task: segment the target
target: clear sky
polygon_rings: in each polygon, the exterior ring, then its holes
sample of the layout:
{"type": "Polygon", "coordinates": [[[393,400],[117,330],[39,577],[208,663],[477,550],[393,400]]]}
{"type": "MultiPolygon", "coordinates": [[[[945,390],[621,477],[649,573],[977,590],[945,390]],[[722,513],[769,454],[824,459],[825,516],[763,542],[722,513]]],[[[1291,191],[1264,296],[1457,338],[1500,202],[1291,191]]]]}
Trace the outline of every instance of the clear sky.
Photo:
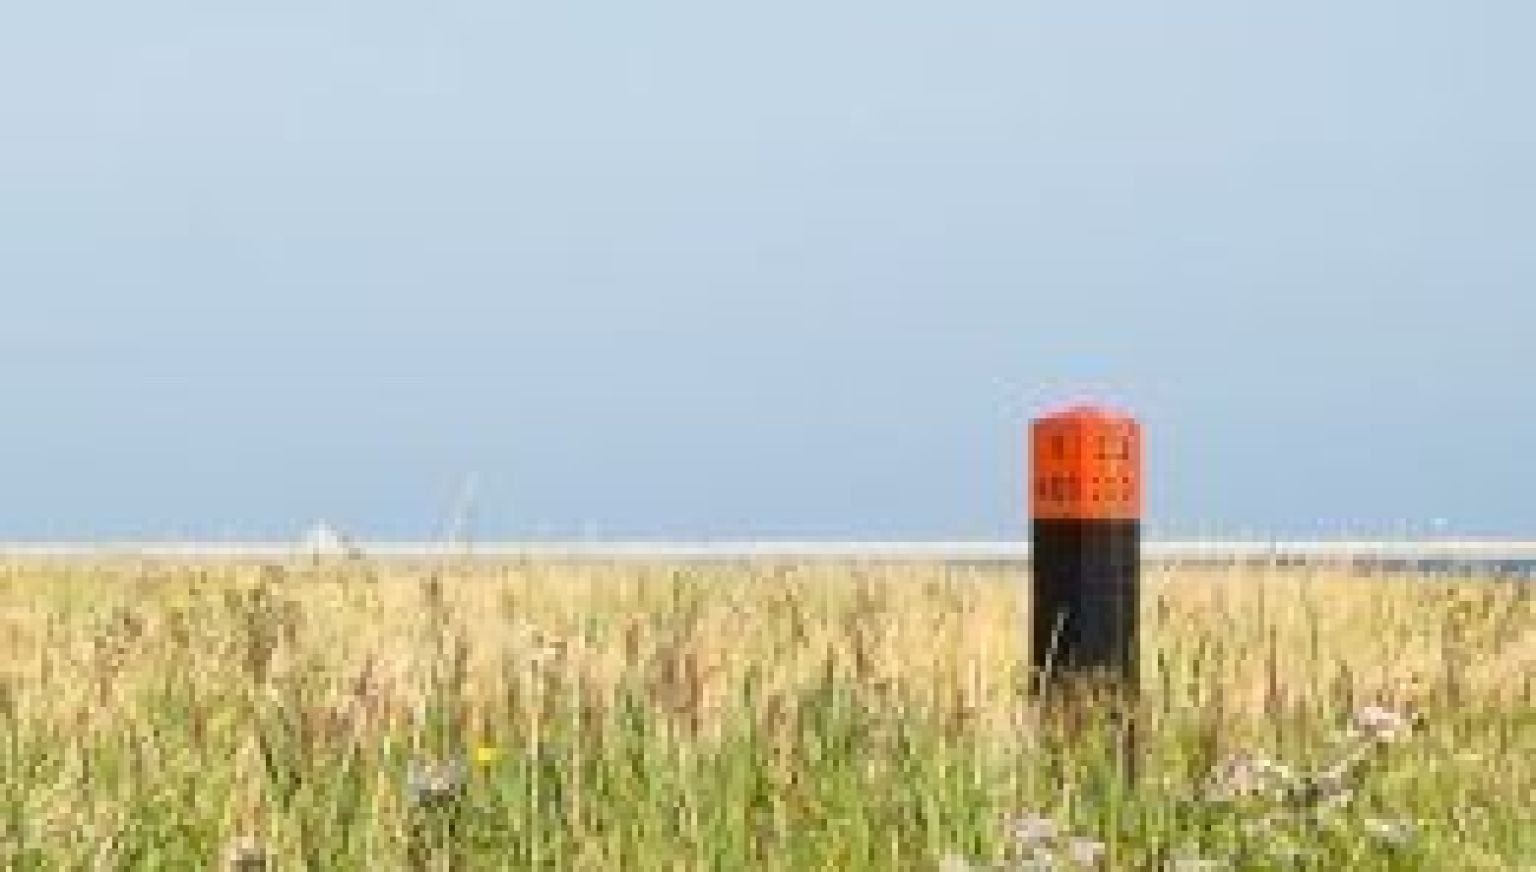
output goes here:
{"type": "Polygon", "coordinates": [[[0,27],[0,538],[293,536],[320,516],[370,536],[435,535],[468,481],[475,481],[475,536],[1007,537],[1022,530],[1023,427],[1033,412],[1080,397],[1105,398],[1141,414],[1149,430],[1150,522],[1165,531],[1402,531],[1536,533],[1536,5],[1524,0],[1355,0],[1088,2],[848,0],[570,2],[265,0],[245,3],[55,0],[4,5],[0,27]]]}

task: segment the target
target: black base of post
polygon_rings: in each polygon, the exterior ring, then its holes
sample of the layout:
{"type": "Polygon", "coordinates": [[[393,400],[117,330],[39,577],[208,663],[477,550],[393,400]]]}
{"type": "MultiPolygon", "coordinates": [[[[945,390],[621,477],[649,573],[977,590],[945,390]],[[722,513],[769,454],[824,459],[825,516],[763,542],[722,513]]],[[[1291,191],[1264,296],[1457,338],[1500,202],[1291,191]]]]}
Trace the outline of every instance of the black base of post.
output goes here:
{"type": "Polygon", "coordinates": [[[1083,681],[1112,682],[1134,693],[1140,675],[1137,653],[1140,561],[1140,521],[1118,519],[1034,519],[1032,530],[1032,651],[1034,668],[1046,687],[1083,681]]]}

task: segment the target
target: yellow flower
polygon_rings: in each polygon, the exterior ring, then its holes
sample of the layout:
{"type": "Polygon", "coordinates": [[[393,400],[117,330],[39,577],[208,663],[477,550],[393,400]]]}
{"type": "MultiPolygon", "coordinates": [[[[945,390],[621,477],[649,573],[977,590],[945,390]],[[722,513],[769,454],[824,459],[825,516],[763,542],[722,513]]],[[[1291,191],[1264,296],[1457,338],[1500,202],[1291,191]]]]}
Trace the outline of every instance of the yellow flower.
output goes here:
{"type": "Polygon", "coordinates": [[[474,760],[478,765],[488,767],[494,764],[500,760],[502,753],[500,749],[493,746],[482,745],[477,747],[474,752],[474,760]]]}

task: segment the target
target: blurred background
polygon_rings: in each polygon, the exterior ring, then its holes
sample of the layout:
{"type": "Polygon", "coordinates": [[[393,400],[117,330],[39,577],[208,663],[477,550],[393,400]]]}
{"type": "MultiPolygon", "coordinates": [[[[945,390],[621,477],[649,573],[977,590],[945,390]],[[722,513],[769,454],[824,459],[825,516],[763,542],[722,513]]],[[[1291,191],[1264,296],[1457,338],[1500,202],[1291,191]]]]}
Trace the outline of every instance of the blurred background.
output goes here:
{"type": "Polygon", "coordinates": [[[1023,531],[1024,430],[1030,415],[1087,398],[1138,413],[1148,427],[1149,524],[1164,535],[1519,534],[1535,530],[1536,116],[1529,108],[1536,6],[1511,0],[1228,3],[853,2],[536,4],[495,0],[124,4],[63,0],[0,10],[0,539],[289,537],[319,517],[371,538],[432,537],[461,512],[475,537],[640,537],[1011,538],[1023,531]]]}

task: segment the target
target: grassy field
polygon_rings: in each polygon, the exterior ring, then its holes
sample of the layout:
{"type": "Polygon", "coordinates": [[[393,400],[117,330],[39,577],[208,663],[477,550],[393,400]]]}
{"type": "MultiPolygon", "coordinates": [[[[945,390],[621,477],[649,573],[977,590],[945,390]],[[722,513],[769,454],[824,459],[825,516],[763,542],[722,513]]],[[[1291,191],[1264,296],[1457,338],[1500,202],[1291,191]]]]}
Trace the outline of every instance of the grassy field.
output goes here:
{"type": "Polygon", "coordinates": [[[418,566],[353,563],[273,565],[44,562],[0,564],[0,857],[4,869],[444,870],[1281,869],[1536,870],[1536,593],[1530,583],[1353,576],[1304,570],[1149,571],[1146,581],[1142,695],[1138,705],[1040,706],[1023,654],[1027,585],[1015,570],[939,566],[560,564],[418,566]]]}

